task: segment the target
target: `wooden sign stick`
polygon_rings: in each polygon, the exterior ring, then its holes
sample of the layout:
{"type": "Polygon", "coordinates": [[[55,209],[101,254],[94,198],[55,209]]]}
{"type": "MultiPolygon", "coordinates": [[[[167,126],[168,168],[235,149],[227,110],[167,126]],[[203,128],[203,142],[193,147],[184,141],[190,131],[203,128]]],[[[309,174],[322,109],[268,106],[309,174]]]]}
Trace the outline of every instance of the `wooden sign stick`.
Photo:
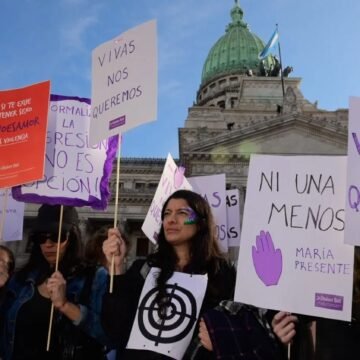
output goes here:
{"type": "MultiPolygon", "coordinates": [[[[118,220],[118,213],[119,193],[119,188],[120,168],[120,158],[121,142],[120,142],[118,154],[117,159],[117,172],[116,176],[115,193],[115,199],[114,220],[114,228],[118,227],[117,226],[118,220]]],[[[111,263],[110,280],[110,287],[109,292],[112,293],[113,291],[113,282],[114,274],[115,262],[114,264],[115,258],[115,254],[114,256],[113,254],[111,263]]]]}
{"type": "MultiPolygon", "coordinates": [[[[60,212],[60,216],[58,233],[57,246],[56,260],[55,267],[55,271],[57,271],[58,270],[60,253],[61,233],[62,233],[61,228],[62,230],[63,216],[63,205],[61,205],[60,212]]],[[[51,338],[52,324],[53,322],[54,306],[52,302],[51,308],[49,326],[48,332],[47,343],[46,351],[49,351],[50,347],[51,338]]]]}

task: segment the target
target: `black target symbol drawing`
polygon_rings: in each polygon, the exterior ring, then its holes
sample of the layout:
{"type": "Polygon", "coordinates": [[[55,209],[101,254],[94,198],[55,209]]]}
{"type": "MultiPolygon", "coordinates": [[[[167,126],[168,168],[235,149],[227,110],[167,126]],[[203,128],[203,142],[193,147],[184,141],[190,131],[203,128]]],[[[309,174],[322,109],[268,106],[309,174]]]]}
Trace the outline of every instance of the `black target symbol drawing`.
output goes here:
{"type": "Polygon", "coordinates": [[[164,344],[174,343],[183,339],[190,332],[196,321],[197,307],[196,301],[191,292],[175,283],[166,285],[166,289],[168,293],[167,311],[161,318],[159,315],[160,309],[155,300],[157,289],[155,288],[149,291],[144,297],[139,305],[138,320],[139,329],[145,338],[155,342],[155,347],[161,343],[164,344]]]}

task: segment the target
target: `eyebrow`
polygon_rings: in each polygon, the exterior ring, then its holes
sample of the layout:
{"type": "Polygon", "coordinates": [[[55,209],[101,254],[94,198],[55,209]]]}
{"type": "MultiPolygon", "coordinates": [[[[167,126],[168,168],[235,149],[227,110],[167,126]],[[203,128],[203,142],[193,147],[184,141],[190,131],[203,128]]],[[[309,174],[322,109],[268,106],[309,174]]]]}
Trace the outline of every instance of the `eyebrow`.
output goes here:
{"type": "Polygon", "coordinates": [[[185,210],[191,212],[195,211],[191,208],[189,207],[182,207],[174,210],[168,208],[164,210],[166,211],[163,212],[172,211],[181,211],[185,210]]]}

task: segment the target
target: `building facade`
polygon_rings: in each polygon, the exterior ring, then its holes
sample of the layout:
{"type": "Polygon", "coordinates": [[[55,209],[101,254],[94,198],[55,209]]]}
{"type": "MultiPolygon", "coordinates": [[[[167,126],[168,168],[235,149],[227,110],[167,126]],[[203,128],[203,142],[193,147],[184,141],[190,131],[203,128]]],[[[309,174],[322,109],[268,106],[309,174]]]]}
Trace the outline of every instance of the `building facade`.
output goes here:
{"type": "MultiPolygon", "coordinates": [[[[292,67],[288,67],[281,78],[279,60],[270,54],[265,60],[259,60],[258,55],[264,47],[262,40],[250,31],[243,18],[243,11],[236,1],[230,13],[231,19],[223,34],[210,50],[207,58],[204,63],[201,81],[194,105],[190,107],[183,128],[178,129],[179,151],[178,163],[186,167],[186,176],[199,176],[226,173],[227,188],[239,188],[242,207],[244,203],[250,155],[255,153],[285,155],[305,154],[310,155],[345,155],[347,150],[347,135],[348,109],[329,111],[318,109],[317,104],[309,102],[300,90],[301,78],[288,76],[292,67]]],[[[141,226],[150,205],[165,163],[165,159],[145,158],[123,158],[120,163],[121,175],[119,187],[119,205],[118,210],[120,226],[125,229],[131,245],[129,255],[130,260],[144,256],[154,248],[141,231],[141,226]]],[[[87,207],[78,209],[81,221],[81,229],[85,238],[101,225],[113,225],[116,178],[114,173],[110,185],[113,194],[107,210],[103,212],[95,211],[87,207]]],[[[27,240],[10,244],[20,262],[25,261],[28,250],[27,240]]],[[[27,203],[25,223],[25,238],[35,216],[38,206],[27,203]]]]}

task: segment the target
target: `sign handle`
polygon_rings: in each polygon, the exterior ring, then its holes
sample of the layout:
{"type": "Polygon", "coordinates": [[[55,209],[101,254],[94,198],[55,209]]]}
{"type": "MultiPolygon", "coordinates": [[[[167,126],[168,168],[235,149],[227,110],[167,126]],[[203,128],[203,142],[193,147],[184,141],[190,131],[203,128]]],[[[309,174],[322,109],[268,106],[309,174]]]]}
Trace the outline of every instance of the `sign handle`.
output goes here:
{"type": "MultiPolygon", "coordinates": [[[[121,147],[121,140],[120,143],[117,156],[117,171],[116,175],[115,192],[115,198],[114,219],[114,224],[113,226],[115,229],[118,223],[118,214],[119,194],[119,187],[120,171],[120,167],[121,147]]],[[[110,277],[110,285],[109,292],[112,293],[113,291],[113,281],[114,275],[115,261],[115,257],[113,254],[111,262],[110,277]]]]}
{"type": "MultiPolygon", "coordinates": [[[[57,246],[56,260],[55,267],[55,271],[57,271],[58,270],[59,262],[60,248],[62,228],[63,218],[63,205],[61,205],[60,210],[60,216],[58,233],[57,246]]],[[[46,351],[49,351],[50,348],[51,338],[52,324],[53,322],[54,306],[52,302],[51,307],[50,316],[48,332],[47,342],[46,351]]]]}

